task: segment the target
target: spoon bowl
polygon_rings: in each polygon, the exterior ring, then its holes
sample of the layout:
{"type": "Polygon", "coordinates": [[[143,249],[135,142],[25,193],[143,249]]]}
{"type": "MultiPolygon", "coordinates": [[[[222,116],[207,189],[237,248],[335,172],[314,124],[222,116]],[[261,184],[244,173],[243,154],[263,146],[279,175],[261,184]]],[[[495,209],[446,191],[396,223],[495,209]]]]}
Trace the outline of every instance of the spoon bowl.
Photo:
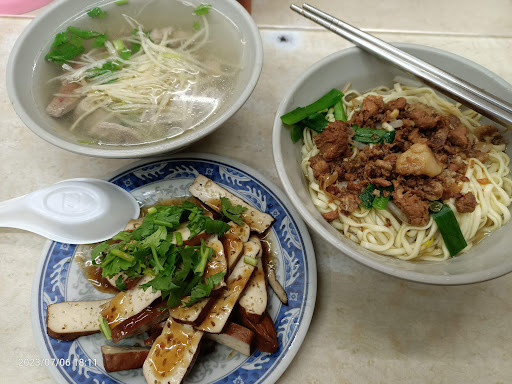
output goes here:
{"type": "Polygon", "coordinates": [[[123,230],[129,220],[139,218],[140,208],[138,202],[126,191],[114,184],[100,179],[82,178],[62,181],[50,186],[23,196],[0,203],[0,227],[9,227],[22,229],[39,234],[55,241],[73,244],[87,244],[99,242],[106,240],[123,230]]]}

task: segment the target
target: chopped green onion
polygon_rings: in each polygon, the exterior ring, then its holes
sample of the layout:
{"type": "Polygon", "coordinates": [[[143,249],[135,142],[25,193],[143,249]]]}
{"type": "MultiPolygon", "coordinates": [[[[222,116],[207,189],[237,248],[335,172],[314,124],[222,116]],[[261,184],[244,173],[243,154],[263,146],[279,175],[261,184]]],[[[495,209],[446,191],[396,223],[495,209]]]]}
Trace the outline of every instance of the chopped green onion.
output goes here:
{"type": "Polygon", "coordinates": [[[107,340],[111,340],[112,338],[111,331],[108,324],[107,320],[100,315],[99,316],[99,326],[100,330],[103,335],[107,340]]]}
{"type": "Polygon", "coordinates": [[[107,39],[107,38],[106,34],[99,34],[95,39],[92,46],[95,48],[101,47],[104,46],[107,39]]]}
{"type": "Polygon", "coordinates": [[[245,263],[253,266],[256,267],[258,263],[257,259],[254,258],[249,256],[244,256],[244,261],[245,263]]]}
{"type": "Polygon", "coordinates": [[[110,251],[113,255],[123,259],[129,262],[133,262],[134,261],[134,257],[133,256],[122,251],[116,248],[115,248],[110,251]]]}
{"type": "Polygon", "coordinates": [[[172,223],[160,220],[154,220],[154,224],[168,227],[173,228],[174,228],[174,225],[172,223]]]}
{"type": "Polygon", "coordinates": [[[296,126],[293,126],[290,132],[291,139],[293,143],[295,143],[301,139],[302,139],[303,135],[303,127],[299,125],[294,125],[296,126]]]}
{"type": "Polygon", "coordinates": [[[199,31],[201,28],[201,26],[199,22],[198,21],[194,21],[193,24],[193,29],[196,29],[194,30],[199,31]]]}
{"type": "Polygon", "coordinates": [[[130,59],[132,54],[131,50],[127,48],[124,48],[119,54],[119,55],[121,59],[126,61],[130,59]]]}
{"type": "Polygon", "coordinates": [[[334,114],[335,120],[340,120],[345,122],[347,121],[347,117],[344,108],[343,102],[344,101],[340,100],[335,104],[334,105],[334,114]]]}
{"type": "Polygon", "coordinates": [[[114,4],[119,5],[123,5],[128,4],[129,1],[127,0],[119,0],[114,2],[116,3],[114,4]]]}
{"type": "Polygon", "coordinates": [[[360,194],[360,198],[362,202],[362,206],[367,209],[373,208],[383,210],[381,209],[386,209],[388,201],[390,200],[391,194],[389,192],[388,196],[384,196],[383,192],[386,191],[390,192],[393,191],[393,186],[385,187],[379,187],[372,183],[369,183],[365,191],[360,194]],[[379,190],[380,192],[379,196],[374,195],[374,190],[379,190]]]}
{"type": "Polygon", "coordinates": [[[443,204],[443,207],[437,212],[432,212],[431,214],[435,221],[441,233],[443,239],[447,248],[450,253],[451,257],[455,256],[467,246],[467,244],[461,231],[460,227],[452,210],[447,204],[443,204]]]}
{"type": "Polygon", "coordinates": [[[139,52],[141,48],[141,44],[139,43],[132,43],[131,46],[132,52],[135,53],[139,52]]]}
{"type": "Polygon", "coordinates": [[[373,195],[373,191],[376,187],[374,183],[369,183],[365,191],[360,194],[360,198],[362,202],[362,204],[366,209],[370,209],[372,208],[372,204],[375,197],[375,195],[373,195]]]}
{"type": "Polygon", "coordinates": [[[299,107],[292,111],[280,117],[284,124],[291,125],[295,124],[316,112],[318,112],[330,107],[342,97],[343,97],[343,93],[336,89],[333,89],[316,101],[304,107],[299,107]]]}
{"type": "Polygon", "coordinates": [[[201,257],[200,261],[194,270],[194,274],[198,274],[202,276],[204,272],[208,258],[210,257],[211,253],[214,249],[207,247],[203,239],[201,239],[200,253],[200,257],[201,257]]]}
{"type": "Polygon", "coordinates": [[[199,16],[208,14],[210,9],[212,6],[208,4],[202,4],[195,8],[194,11],[195,15],[199,16]]]}
{"type": "Polygon", "coordinates": [[[317,132],[321,133],[329,123],[327,119],[326,121],[326,117],[325,113],[313,113],[311,115],[299,122],[299,124],[303,125],[317,132]]]}
{"type": "Polygon", "coordinates": [[[157,212],[158,210],[154,207],[150,207],[147,212],[149,214],[153,214],[157,212]]]}
{"type": "Polygon", "coordinates": [[[386,209],[388,201],[389,201],[391,195],[390,194],[386,197],[382,195],[380,196],[375,196],[374,201],[373,199],[372,206],[373,208],[381,210],[386,209]]]}
{"type": "Polygon", "coordinates": [[[395,131],[389,131],[382,129],[362,128],[355,125],[352,126],[355,132],[355,134],[351,140],[363,143],[393,143],[395,135],[395,131]]]}
{"type": "Polygon", "coordinates": [[[178,246],[182,246],[183,244],[183,238],[181,233],[179,232],[175,232],[176,241],[176,245],[178,246]]]}
{"type": "Polygon", "coordinates": [[[126,47],[123,41],[121,40],[115,40],[112,42],[114,47],[117,51],[121,51],[126,48],[126,47]]]}
{"type": "Polygon", "coordinates": [[[107,14],[107,12],[98,7],[95,7],[87,12],[88,16],[92,18],[104,18],[107,14]]]}
{"type": "Polygon", "coordinates": [[[71,26],[67,27],[67,32],[75,35],[86,40],[97,37],[101,34],[99,32],[87,30],[83,30],[79,28],[71,26]]]}

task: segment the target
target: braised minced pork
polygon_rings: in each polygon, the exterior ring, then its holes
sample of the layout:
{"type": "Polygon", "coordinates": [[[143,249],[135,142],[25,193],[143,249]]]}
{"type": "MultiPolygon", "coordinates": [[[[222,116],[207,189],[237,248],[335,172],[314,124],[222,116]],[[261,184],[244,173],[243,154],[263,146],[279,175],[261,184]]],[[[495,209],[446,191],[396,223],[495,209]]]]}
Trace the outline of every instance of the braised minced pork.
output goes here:
{"type": "MultiPolygon", "coordinates": [[[[402,211],[411,225],[422,226],[427,224],[429,220],[428,208],[431,201],[455,197],[457,210],[462,213],[472,212],[477,204],[475,196],[470,192],[465,194],[461,194],[461,183],[467,181],[464,159],[475,157],[482,161],[486,161],[488,157],[486,153],[479,151],[475,145],[476,141],[456,116],[443,114],[428,105],[420,103],[409,103],[403,98],[398,98],[385,104],[382,97],[373,95],[365,98],[360,109],[356,111],[347,123],[340,121],[329,123],[326,129],[314,138],[320,153],[309,160],[314,176],[319,180],[326,180],[331,174],[338,178],[325,189],[328,194],[341,202],[339,210],[343,215],[349,215],[355,211],[361,202],[359,196],[370,182],[382,186],[394,186],[392,197],[396,204],[402,211]],[[358,151],[357,156],[352,156],[351,145],[353,134],[352,125],[374,129],[378,123],[389,122],[394,119],[402,121],[402,126],[396,129],[394,143],[376,144],[371,149],[368,145],[358,151]],[[402,154],[412,147],[418,150],[420,147],[436,165],[436,171],[425,168],[425,172],[410,166],[406,166],[402,154]]],[[[482,142],[502,143],[503,139],[494,126],[482,126],[477,131],[477,136],[482,142]]],[[[325,215],[327,220],[335,219],[336,211],[325,215]]]]}

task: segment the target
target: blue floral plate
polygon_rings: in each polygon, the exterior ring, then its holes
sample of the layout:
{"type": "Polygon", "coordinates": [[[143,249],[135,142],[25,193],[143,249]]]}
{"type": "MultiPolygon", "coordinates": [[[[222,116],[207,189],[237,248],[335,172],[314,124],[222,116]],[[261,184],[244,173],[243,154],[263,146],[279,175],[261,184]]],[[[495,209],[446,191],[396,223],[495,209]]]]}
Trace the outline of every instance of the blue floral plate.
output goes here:
{"type": "MultiPolygon", "coordinates": [[[[143,205],[152,205],[160,200],[189,195],[188,187],[199,173],[207,176],[228,190],[276,219],[270,234],[275,255],[278,261],[277,277],[284,287],[289,297],[289,305],[283,305],[272,291],[269,295],[269,312],[275,323],[280,347],[274,354],[256,352],[249,358],[220,345],[215,346],[215,351],[198,360],[185,380],[187,384],[224,383],[243,384],[274,383],[288,366],[297,352],[306,334],[314,310],[317,282],[315,257],[310,237],[304,224],[288,199],[276,186],[254,170],[232,160],[212,155],[183,154],[165,159],[148,160],[134,164],[120,170],[106,179],[130,192],[143,205]]],[[[112,373],[104,371],[100,347],[107,342],[100,333],[70,341],[59,341],[49,337],[46,332],[46,310],[48,305],[56,302],[100,299],[112,296],[95,290],[83,275],[74,259],[77,255],[77,246],[48,241],[39,263],[33,288],[32,317],[34,334],[42,355],[41,361],[47,366],[58,383],[89,383],[100,384],[123,383],[145,383],[141,369],[112,373]]],[[[132,339],[122,341],[132,345],[138,341],[132,339]]]]}

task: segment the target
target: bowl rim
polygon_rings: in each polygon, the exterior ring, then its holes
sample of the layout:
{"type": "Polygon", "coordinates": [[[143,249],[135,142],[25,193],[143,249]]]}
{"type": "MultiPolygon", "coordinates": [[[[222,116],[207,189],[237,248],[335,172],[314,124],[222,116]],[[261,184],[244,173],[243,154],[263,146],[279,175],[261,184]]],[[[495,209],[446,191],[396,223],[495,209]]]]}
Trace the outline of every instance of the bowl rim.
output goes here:
{"type": "MultiPolygon", "coordinates": [[[[294,82],[286,92],[277,109],[273,127],[272,142],[275,167],[285,191],[299,213],[308,226],[329,243],[343,253],[356,261],[373,269],[395,277],[414,282],[436,285],[461,285],[482,282],[496,278],[512,272],[512,259],[504,264],[479,271],[454,275],[432,275],[419,272],[403,270],[388,266],[361,254],[352,247],[347,246],[336,237],[320,225],[314,225],[316,220],[304,205],[298,203],[302,200],[295,191],[285,170],[283,155],[281,151],[281,131],[283,125],[279,117],[286,112],[284,109],[303,82],[313,73],[320,69],[325,65],[356,53],[363,52],[359,47],[350,47],[334,53],[316,62],[304,71],[294,82]]],[[[436,48],[412,43],[391,43],[401,49],[417,49],[454,59],[481,72],[485,75],[492,78],[512,94],[512,85],[494,73],[482,66],[470,60],[456,54],[436,48]]]]}
{"type": "MultiPolygon", "coordinates": [[[[252,62],[252,69],[247,83],[239,97],[224,110],[216,119],[199,129],[176,139],[160,141],[127,149],[119,149],[110,147],[102,148],[89,147],[71,142],[54,135],[40,126],[37,122],[32,119],[27,111],[31,107],[22,105],[19,95],[24,92],[17,87],[14,74],[17,70],[15,64],[23,50],[26,40],[30,39],[34,29],[45,23],[48,15],[58,11],[65,4],[77,0],[61,0],[50,5],[37,16],[23,31],[16,41],[9,56],[6,71],[6,87],[9,98],[16,113],[25,126],[41,138],[58,147],[82,155],[105,158],[132,158],[153,156],[177,151],[199,140],[213,132],[229,119],[243,106],[254,90],[261,74],[263,63],[263,46],[259,30],[254,20],[244,7],[236,1],[225,2],[227,7],[232,7],[237,13],[236,24],[245,24],[248,28],[248,36],[254,43],[255,58],[252,62]]],[[[88,0],[83,2],[84,12],[89,4],[99,3],[101,0],[88,0]]],[[[65,17],[61,17],[65,23],[65,17]]]]}

